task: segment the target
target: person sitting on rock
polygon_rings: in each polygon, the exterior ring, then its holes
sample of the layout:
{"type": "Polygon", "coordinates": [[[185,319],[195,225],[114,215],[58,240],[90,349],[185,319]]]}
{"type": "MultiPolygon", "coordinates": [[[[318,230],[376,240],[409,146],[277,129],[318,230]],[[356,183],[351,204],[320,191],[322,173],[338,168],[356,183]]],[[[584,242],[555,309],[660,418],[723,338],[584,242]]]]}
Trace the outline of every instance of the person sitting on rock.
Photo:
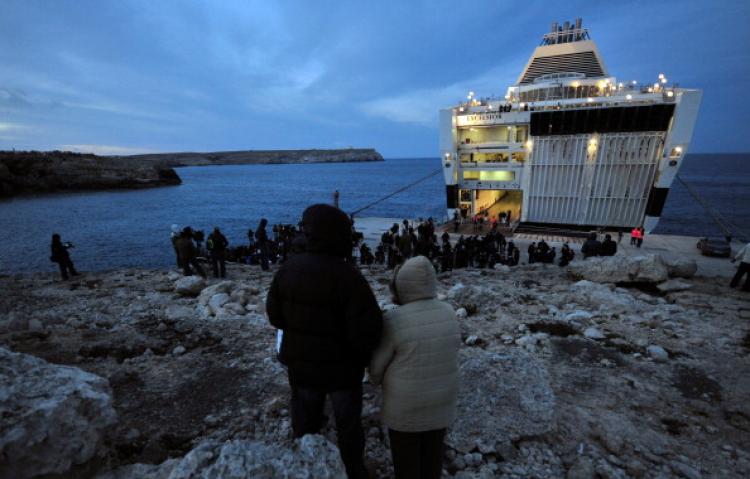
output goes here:
{"type": "Polygon", "coordinates": [[[383,387],[381,417],[388,430],[395,474],[395,478],[440,478],[442,473],[443,441],[447,429],[455,420],[459,377],[457,361],[458,351],[461,344],[460,331],[454,310],[449,304],[437,300],[437,279],[433,265],[423,255],[407,260],[395,273],[390,285],[394,303],[400,306],[385,313],[383,338],[372,359],[369,370],[371,383],[383,387]]]}
{"type": "Polygon", "coordinates": [[[68,273],[74,276],[78,275],[78,274],[70,258],[68,250],[73,247],[72,243],[67,242],[63,243],[59,234],[56,233],[52,235],[51,248],[51,254],[50,261],[58,263],[61,275],[63,280],[67,280],[69,278],[68,273]]]}
{"type": "Polygon", "coordinates": [[[617,251],[617,243],[612,239],[610,234],[605,234],[605,240],[602,242],[600,256],[614,256],[617,251]]]}
{"type": "Polygon", "coordinates": [[[324,424],[324,408],[326,397],[330,397],[336,422],[339,451],[348,476],[352,478],[367,477],[363,456],[365,443],[361,420],[364,370],[380,340],[382,328],[382,312],[368,283],[354,263],[347,261],[351,254],[351,223],[346,213],[328,204],[318,204],[308,207],[303,214],[303,229],[307,242],[305,252],[293,255],[276,272],[267,295],[266,310],[271,325],[283,331],[279,359],[286,366],[291,390],[291,420],[294,437],[319,433],[324,424]]]}
{"type": "Polygon", "coordinates": [[[206,273],[198,262],[197,257],[197,249],[193,241],[193,230],[190,226],[184,228],[180,236],[176,241],[176,245],[184,275],[189,276],[193,274],[191,267],[192,265],[201,277],[206,278],[206,273]]]}
{"type": "Polygon", "coordinates": [[[601,246],[601,242],[597,240],[597,234],[592,231],[586,241],[581,248],[581,252],[584,258],[585,259],[591,257],[600,255],[601,246]]]}

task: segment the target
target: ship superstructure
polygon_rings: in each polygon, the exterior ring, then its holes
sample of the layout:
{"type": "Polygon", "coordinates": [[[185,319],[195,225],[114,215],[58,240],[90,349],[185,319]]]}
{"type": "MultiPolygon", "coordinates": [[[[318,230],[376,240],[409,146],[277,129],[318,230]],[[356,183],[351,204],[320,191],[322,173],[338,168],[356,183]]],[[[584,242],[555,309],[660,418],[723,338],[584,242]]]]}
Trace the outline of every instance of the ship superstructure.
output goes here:
{"type": "Polygon", "coordinates": [[[595,44],[579,19],[573,24],[553,24],[504,98],[479,98],[471,91],[464,103],[440,111],[440,148],[447,193],[448,217],[458,213],[465,217],[485,212],[499,217],[509,214],[514,223],[582,228],[629,228],[642,225],[648,232],[656,226],[671,184],[687,153],[702,96],[701,90],[677,88],[661,73],[652,84],[622,83],[610,75],[595,44]]]}

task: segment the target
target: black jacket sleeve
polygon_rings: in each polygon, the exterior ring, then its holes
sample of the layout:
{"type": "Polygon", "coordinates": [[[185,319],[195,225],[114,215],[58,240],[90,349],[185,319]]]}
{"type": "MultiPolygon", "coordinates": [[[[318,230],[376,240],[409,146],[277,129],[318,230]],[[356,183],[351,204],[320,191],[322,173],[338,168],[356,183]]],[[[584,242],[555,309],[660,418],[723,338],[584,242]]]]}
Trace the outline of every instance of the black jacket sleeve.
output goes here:
{"type": "Polygon", "coordinates": [[[347,340],[356,356],[360,359],[362,365],[368,365],[373,352],[380,342],[382,331],[382,313],[366,279],[353,267],[350,284],[351,289],[345,304],[344,313],[347,340]]]}
{"type": "Polygon", "coordinates": [[[271,324],[278,329],[286,329],[286,322],[283,316],[282,307],[282,298],[280,297],[279,278],[279,273],[277,272],[272,281],[266,300],[266,312],[271,324]]]}

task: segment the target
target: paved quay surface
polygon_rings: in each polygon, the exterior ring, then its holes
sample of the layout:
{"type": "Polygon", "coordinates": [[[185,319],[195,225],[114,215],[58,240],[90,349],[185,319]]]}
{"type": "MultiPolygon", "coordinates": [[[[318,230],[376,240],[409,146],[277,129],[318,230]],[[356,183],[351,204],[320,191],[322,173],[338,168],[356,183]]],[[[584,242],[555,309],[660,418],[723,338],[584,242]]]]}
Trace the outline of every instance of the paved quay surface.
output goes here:
{"type": "MultiPolygon", "coordinates": [[[[667,259],[678,257],[687,257],[695,260],[698,266],[698,275],[709,277],[715,277],[726,278],[735,275],[737,263],[731,263],[729,259],[703,256],[697,248],[699,238],[690,236],[647,234],[640,249],[630,245],[630,236],[626,233],[618,246],[618,255],[633,256],[648,254],[658,254],[667,259]]],[[[364,234],[365,240],[373,249],[379,243],[381,234],[395,223],[401,224],[404,218],[360,217],[355,219],[355,228],[364,234]]],[[[563,243],[567,242],[579,256],[583,238],[568,238],[550,235],[519,234],[511,238],[521,251],[521,262],[526,262],[526,250],[529,244],[543,239],[559,251],[563,243]]],[[[744,245],[738,241],[733,241],[732,246],[733,254],[744,245]]],[[[451,234],[452,241],[456,240],[459,235],[451,234]]],[[[613,238],[617,239],[617,233],[611,233],[613,238]]],[[[417,221],[409,219],[411,223],[417,221]]]]}

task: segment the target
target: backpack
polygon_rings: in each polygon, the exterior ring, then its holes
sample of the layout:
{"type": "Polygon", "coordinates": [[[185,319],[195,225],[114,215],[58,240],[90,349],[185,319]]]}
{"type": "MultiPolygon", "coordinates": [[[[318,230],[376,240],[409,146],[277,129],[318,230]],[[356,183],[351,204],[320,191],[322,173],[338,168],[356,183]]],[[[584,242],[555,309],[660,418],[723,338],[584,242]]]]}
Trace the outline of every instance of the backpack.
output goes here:
{"type": "Polygon", "coordinates": [[[208,250],[213,250],[215,245],[214,246],[214,241],[212,237],[210,237],[207,239],[206,246],[208,250]]]}

